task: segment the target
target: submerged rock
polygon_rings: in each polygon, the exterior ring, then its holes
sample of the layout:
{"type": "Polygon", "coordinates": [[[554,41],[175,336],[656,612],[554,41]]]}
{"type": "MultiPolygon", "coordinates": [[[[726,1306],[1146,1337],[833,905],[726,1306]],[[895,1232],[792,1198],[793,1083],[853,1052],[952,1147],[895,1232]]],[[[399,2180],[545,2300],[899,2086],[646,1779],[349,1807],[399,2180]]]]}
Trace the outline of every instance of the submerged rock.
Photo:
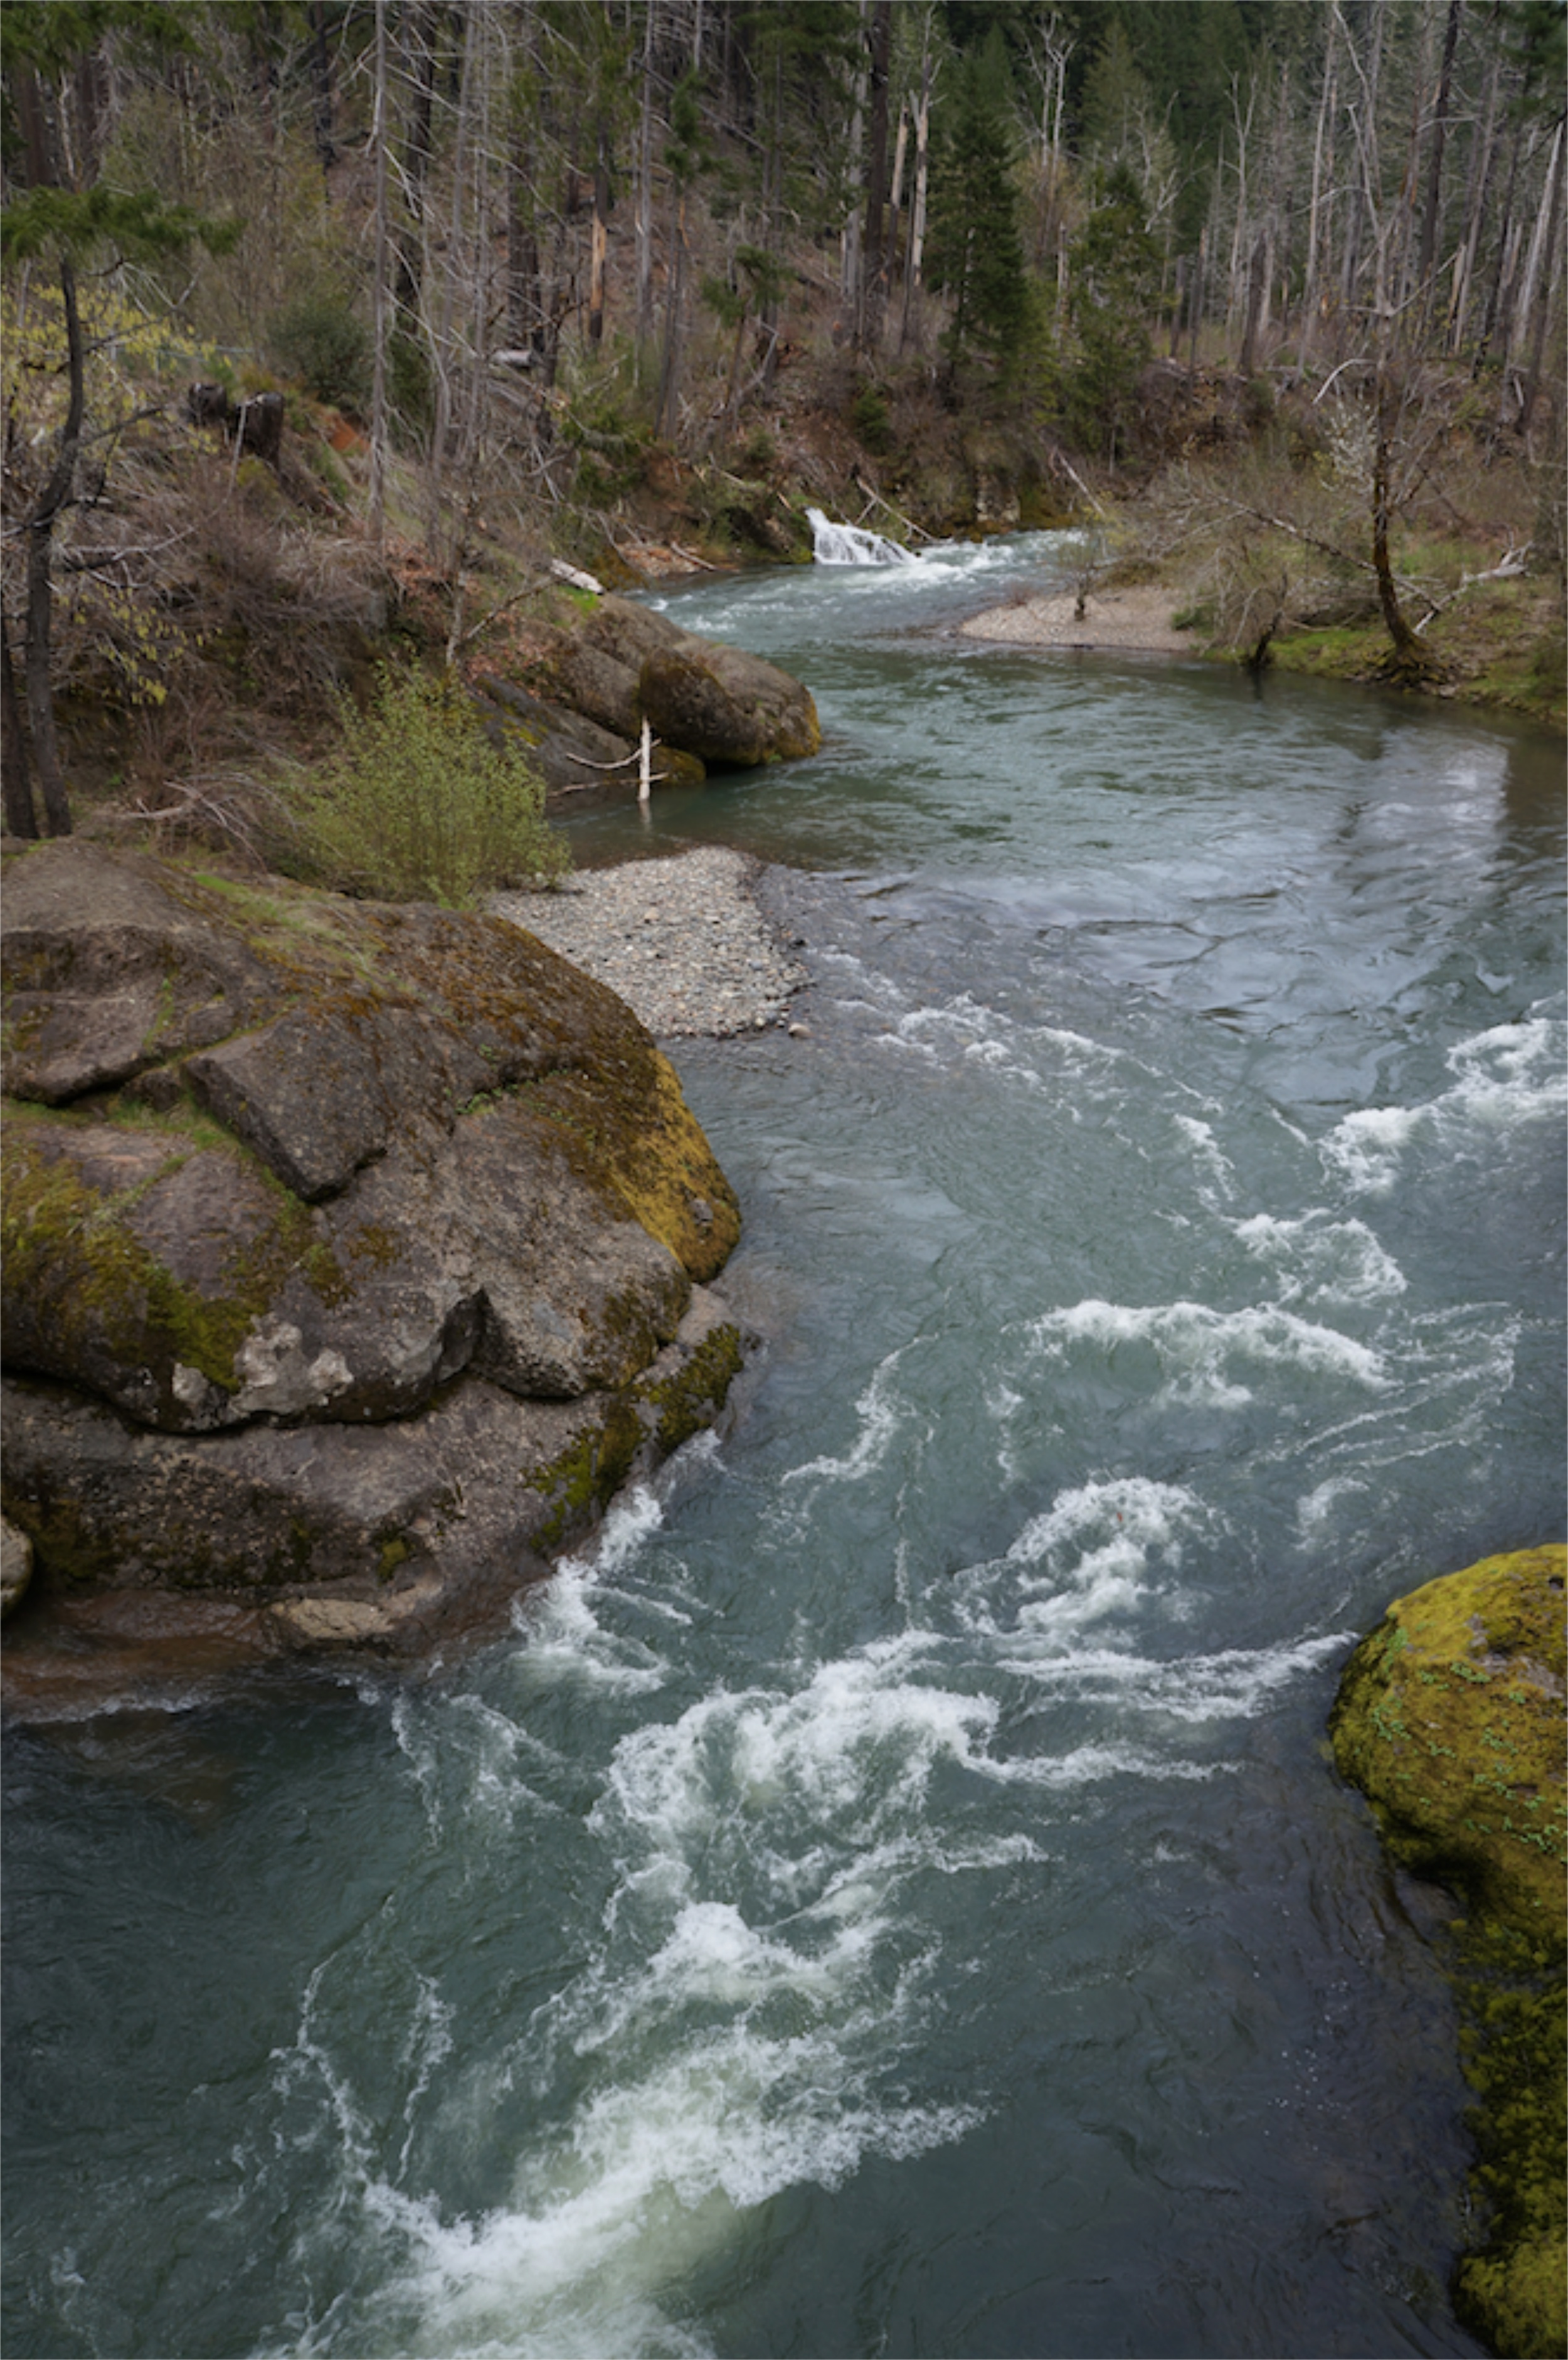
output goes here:
{"type": "Polygon", "coordinates": [[[1495,2351],[1513,2355],[1559,2355],[1564,2349],[1564,1972],[1568,1917],[1565,1902],[1564,1596],[1568,1547],[1552,1546],[1483,1560],[1396,1601],[1347,1664],[1329,1728],[1339,1769],[1370,1798],[1391,1852],[1416,1873],[1454,1885],[1468,1905],[1458,1951],[1468,2075],[1477,2093],[1475,2193],[1490,2221],[1486,2245],[1461,2262],[1454,2290],[1457,2308],[1495,2351]]]}
{"type": "MultiPolygon", "coordinates": [[[[4,1320],[6,1510],[35,1546],[42,1595],[135,1586],[291,1594],[321,1583],[378,1611],[383,1632],[426,1630],[466,1585],[513,1586],[593,1521],[615,1486],[674,1448],[677,1399],[711,1421],[742,1356],[740,1332],[706,1289],[739,1235],[736,1203],[662,1055],[624,1003],[513,924],[427,909],[354,904],[276,881],[245,888],[170,863],[65,841],[31,848],[7,869],[4,1320]]],[[[359,1612],[294,1619],[294,1635],[370,1628],[359,1612]]]]}

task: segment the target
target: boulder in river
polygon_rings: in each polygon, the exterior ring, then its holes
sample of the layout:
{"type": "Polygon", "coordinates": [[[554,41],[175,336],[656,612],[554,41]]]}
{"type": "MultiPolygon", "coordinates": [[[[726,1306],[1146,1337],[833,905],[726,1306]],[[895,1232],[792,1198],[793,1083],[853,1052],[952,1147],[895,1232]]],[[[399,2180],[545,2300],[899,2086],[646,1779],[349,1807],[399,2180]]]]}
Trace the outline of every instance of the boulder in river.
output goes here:
{"type": "Polygon", "coordinates": [[[1565,1791],[1564,1614],[1568,1547],[1554,1545],[1485,1559],[1395,1601],[1347,1664],[1329,1728],[1340,1771],[1368,1796],[1393,1855],[1416,1873],[1452,1885],[1465,1896],[1468,1918],[1457,1931],[1466,2071],[1476,2092],[1477,2209],[1487,2224],[1486,2242],[1459,2265],[1455,2307],[1494,2350],[1530,2359],[1564,2351],[1564,1970],[1568,1950],[1565,1791]]]}
{"type": "Polygon", "coordinates": [[[511,923],[425,908],[357,904],[272,880],[245,886],[177,864],[68,840],[38,846],[6,864],[4,1314],[5,1511],[36,1548],[35,1597],[131,1588],[242,1593],[283,1610],[323,1586],[354,1614],[273,1620],[274,1633],[404,1635],[464,1614],[469,1593],[504,1594],[590,1524],[614,1490],[718,1414],[743,1352],[740,1331],[708,1288],[739,1233],[736,1203],[661,1054],[621,1000],[511,923]]]}
{"type": "MultiPolygon", "coordinates": [[[[607,594],[578,623],[546,633],[522,683],[522,693],[558,710],[569,709],[631,748],[646,718],[662,747],[702,762],[745,768],[815,753],[822,740],[814,702],[802,683],[760,657],[683,629],[655,610],[607,594]]],[[[514,701],[489,680],[484,693],[517,709],[514,701]]]]}

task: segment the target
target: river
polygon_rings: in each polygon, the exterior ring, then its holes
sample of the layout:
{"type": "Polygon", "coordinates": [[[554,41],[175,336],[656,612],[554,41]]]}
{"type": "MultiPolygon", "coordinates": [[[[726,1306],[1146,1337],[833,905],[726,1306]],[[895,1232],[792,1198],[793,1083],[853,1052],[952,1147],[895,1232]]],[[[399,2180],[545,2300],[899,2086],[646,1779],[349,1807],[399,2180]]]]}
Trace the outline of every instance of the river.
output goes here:
{"type": "Polygon", "coordinates": [[[1464,2096],[1430,1891],[1391,1873],[1323,1742],[1339,1665],[1389,1597],[1479,1556],[1563,1532],[1562,747],[1522,725],[1388,695],[1153,659],[1019,654],[953,637],[955,620],[1062,564],[1060,541],[1029,536],[894,565],[713,578],[669,601],[682,620],[773,656],[812,684],[827,738],[819,758],[577,823],[582,859],[720,839],[789,866],[769,903],[808,945],[807,1036],[679,1044],[676,1063],[746,1213],[728,1285],[768,1338],[733,1432],[699,1441],[612,1514],[593,1554],[520,1602],[507,1643],[412,1681],[299,1679],[6,1742],[6,2351],[22,2355],[1467,2355],[1445,2288],[1463,2235],[1464,2096]]]}

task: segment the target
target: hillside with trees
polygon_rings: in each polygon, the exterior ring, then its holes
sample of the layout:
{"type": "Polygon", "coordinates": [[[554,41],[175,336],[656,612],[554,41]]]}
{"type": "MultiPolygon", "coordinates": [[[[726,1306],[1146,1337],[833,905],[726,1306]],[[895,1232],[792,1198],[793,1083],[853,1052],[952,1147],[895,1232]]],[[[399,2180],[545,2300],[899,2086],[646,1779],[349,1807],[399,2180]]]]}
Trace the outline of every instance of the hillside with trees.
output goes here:
{"type": "Polygon", "coordinates": [[[1103,526],[1105,562],[1163,572],[1201,644],[1562,713],[1564,9],[1558,0],[11,0],[0,16],[4,72],[4,676],[8,828],[62,830],[76,795],[198,814],[267,758],[317,751],[388,652],[463,672],[549,613],[553,558],[624,584],[696,563],[782,561],[809,554],[808,502],[905,538],[1074,520],[1103,526]]]}

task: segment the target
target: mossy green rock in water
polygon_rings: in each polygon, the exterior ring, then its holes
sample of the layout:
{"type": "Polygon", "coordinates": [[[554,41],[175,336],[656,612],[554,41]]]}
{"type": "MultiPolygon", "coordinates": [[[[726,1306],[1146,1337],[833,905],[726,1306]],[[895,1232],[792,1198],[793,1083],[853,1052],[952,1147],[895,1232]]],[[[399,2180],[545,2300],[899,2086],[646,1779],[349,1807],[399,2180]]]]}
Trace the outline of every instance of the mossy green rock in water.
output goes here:
{"type": "Polygon", "coordinates": [[[590,1523],[618,1480],[645,1470],[722,1407],[740,1335],[705,1288],[738,1236],[737,1204],[664,1058],[624,1002],[514,925],[428,908],[357,904],[272,880],[246,885],[69,840],[32,847],[6,861],[4,1334],[6,1510],[36,1546],[40,1595],[124,1588],[281,1592],[322,1582],[431,1601],[465,1581],[522,1577],[590,1523]]]}
{"type": "Polygon", "coordinates": [[[1461,2263],[1454,2294],[1460,2311],[1496,2352],[1523,2359],[1563,2354],[1567,2247],[1564,2232],[1564,1973],[1568,1903],[1565,1899],[1565,1546],[1552,1546],[1483,1560],[1399,1600],[1349,1660],[1329,1726],[1339,1769],[1371,1799],[1390,1850],[1414,1872],[1453,1884],[1465,1897],[1469,1915],[1459,1933],[1466,2072],[1477,2093],[1475,2192],[1490,2220],[1486,2244],[1461,2263]]]}

